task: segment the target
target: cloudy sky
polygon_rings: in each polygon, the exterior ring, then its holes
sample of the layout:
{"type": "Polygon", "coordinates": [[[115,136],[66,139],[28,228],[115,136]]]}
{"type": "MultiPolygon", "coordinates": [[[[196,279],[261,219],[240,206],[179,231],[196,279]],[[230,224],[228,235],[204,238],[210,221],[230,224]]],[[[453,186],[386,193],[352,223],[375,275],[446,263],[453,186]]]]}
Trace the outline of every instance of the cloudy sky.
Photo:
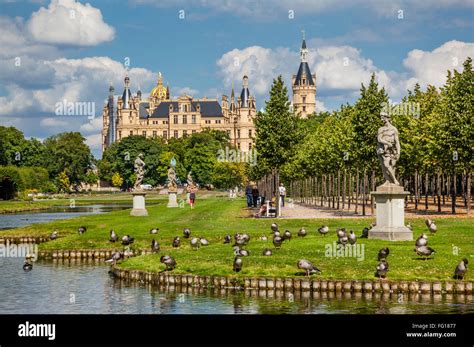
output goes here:
{"type": "Polygon", "coordinates": [[[133,94],[140,88],[146,96],[157,81],[157,73],[161,71],[173,97],[185,93],[198,97],[229,95],[232,82],[239,90],[243,73],[249,74],[250,92],[256,96],[258,108],[263,107],[273,78],[282,73],[287,84],[298,69],[302,31],[304,29],[309,50],[309,65],[317,77],[317,101],[319,110],[331,110],[356,99],[361,83],[366,83],[372,72],[376,72],[379,82],[385,86],[392,100],[397,102],[415,83],[443,85],[447,69],[461,69],[466,56],[474,57],[474,4],[472,0],[251,0],[102,0],[88,2],[71,0],[36,0],[28,1],[0,0],[0,125],[17,126],[28,137],[43,138],[62,131],[80,131],[86,138],[96,157],[100,157],[101,114],[110,83],[114,85],[117,94],[123,91],[123,79],[128,68],[133,94]],[[57,116],[55,107],[63,101],[95,103],[95,117],[86,114],[57,116]]]}

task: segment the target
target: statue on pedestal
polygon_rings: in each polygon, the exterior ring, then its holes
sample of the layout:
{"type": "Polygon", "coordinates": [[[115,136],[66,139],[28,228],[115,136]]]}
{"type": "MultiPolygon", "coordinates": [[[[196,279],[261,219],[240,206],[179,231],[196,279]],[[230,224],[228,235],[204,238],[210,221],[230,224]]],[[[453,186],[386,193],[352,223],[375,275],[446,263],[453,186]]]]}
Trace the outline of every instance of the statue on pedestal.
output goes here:
{"type": "Polygon", "coordinates": [[[398,131],[395,126],[392,125],[390,121],[390,116],[386,113],[382,111],[381,117],[384,122],[384,125],[378,129],[377,140],[377,154],[381,164],[383,176],[385,180],[385,183],[393,184],[398,186],[400,185],[395,176],[395,166],[400,157],[400,145],[398,131]]]}
{"type": "Polygon", "coordinates": [[[141,185],[143,181],[145,172],[145,168],[146,164],[143,160],[143,155],[141,152],[137,157],[134,163],[134,171],[136,175],[136,180],[134,186],[134,190],[142,190],[141,185]]]}
{"type": "Polygon", "coordinates": [[[168,183],[167,188],[168,186],[168,192],[177,192],[178,187],[177,182],[177,178],[175,170],[173,166],[170,166],[168,172],[168,183]]]}

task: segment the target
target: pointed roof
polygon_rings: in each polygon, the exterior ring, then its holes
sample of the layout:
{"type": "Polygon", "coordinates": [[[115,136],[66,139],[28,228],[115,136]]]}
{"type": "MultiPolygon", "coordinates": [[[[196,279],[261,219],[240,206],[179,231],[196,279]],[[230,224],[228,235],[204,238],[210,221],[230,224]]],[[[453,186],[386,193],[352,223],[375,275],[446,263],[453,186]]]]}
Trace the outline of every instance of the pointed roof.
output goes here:
{"type": "Polygon", "coordinates": [[[294,84],[295,85],[303,85],[302,81],[303,77],[306,79],[306,85],[315,85],[307,62],[301,62],[299,68],[294,84]]]}

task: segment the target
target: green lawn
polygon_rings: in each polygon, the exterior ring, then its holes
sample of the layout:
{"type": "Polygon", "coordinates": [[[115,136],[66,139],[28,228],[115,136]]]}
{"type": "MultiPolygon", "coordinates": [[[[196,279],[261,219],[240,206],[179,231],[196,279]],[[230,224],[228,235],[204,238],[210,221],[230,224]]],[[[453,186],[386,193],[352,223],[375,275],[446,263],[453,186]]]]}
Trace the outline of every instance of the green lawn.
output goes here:
{"type": "MultiPolygon", "coordinates": [[[[197,200],[197,206],[193,211],[189,207],[168,209],[165,201],[153,206],[148,206],[149,217],[131,217],[128,210],[112,212],[106,214],[80,217],[65,221],[60,221],[2,232],[2,235],[47,235],[54,230],[58,230],[60,238],[40,245],[40,250],[51,249],[71,249],[116,248],[120,245],[108,242],[109,229],[113,228],[119,235],[130,234],[136,241],[133,247],[149,249],[152,237],[162,245],[160,254],[141,256],[129,259],[121,264],[122,268],[161,271],[164,267],[159,261],[160,255],[167,254],[175,257],[178,265],[174,273],[206,275],[259,276],[293,276],[300,271],[296,268],[296,261],[305,257],[322,270],[322,274],[314,276],[329,279],[372,279],[377,260],[378,250],[387,245],[391,251],[388,260],[390,267],[388,279],[407,280],[423,279],[438,280],[450,280],[456,265],[464,257],[474,260],[470,255],[474,255],[474,218],[451,218],[435,219],[438,226],[438,234],[429,237],[429,245],[437,252],[431,260],[419,260],[413,250],[415,241],[393,242],[363,239],[358,241],[364,248],[364,258],[360,261],[355,258],[329,257],[325,256],[326,245],[331,245],[336,240],[335,229],[341,227],[352,229],[360,236],[362,229],[370,223],[373,219],[332,219],[328,220],[300,219],[276,220],[281,230],[288,229],[293,232],[293,240],[285,242],[280,250],[275,250],[270,238],[270,224],[275,220],[249,218],[242,199],[231,201],[225,198],[210,197],[197,200]],[[252,238],[247,248],[251,254],[243,258],[244,264],[242,272],[236,274],[232,272],[233,253],[230,244],[223,244],[223,235],[246,231],[252,238]],[[184,237],[180,249],[172,249],[171,244],[174,236],[182,236],[182,229],[189,226],[193,236],[207,237],[211,244],[196,251],[191,249],[184,237]],[[331,231],[326,237],[320,236],[316,229],[323,224],[330,225],[331,231]],[[296,233],[302,225],[310,234],[304,238],[297,238],[296,233]],[[85,235],[77,235],[77,229],[81,224],[88,228],[85,235]],[[265,257],[260,254],[267,247],[274,251],[273,256],[265,257]],[[159,235],[150,235],[148,230],[153,227],[160,227],[159,235]],[[258,240],[262,234],[267,235],[268,241],[258,240]],[[458,247],[459,255],[453,254],[454,247],[458,247]]],[[[416,237],[426,230],[423,219],[407,220],[412,224],[416,237]]],[[[466,279],[472,279],[472,271],[469,271],[466,279]]]]}

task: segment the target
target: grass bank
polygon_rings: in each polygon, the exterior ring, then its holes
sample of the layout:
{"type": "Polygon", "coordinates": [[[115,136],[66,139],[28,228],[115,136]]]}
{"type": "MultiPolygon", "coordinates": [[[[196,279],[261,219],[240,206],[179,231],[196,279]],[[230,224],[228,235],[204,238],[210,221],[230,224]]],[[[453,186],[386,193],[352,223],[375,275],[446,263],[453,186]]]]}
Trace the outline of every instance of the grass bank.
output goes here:
{"type": "MultiPolygon", "coordinates": [[[[328,279],[373,279],[379,249],[386,246],[390,248],[389,262],[390,266],[388,279],[399,280],[450,280],[455,267],[462,257],[473,259],[470,255],[474,255],[474,218],[445,218],[437,220],[438,234],[429,237],[429,245],[438,252],[429,260],[420,260],[413,251],[414,241],[392,242],[362,239],[358,241],[364,251],[356,257],[338,257],[334,254],[327,254],[336,239],[335,230],[339,226],[354,230],[358,236],[373,219],[290,219],[277,221],[281,229],[289,229],[293,234],[292,240],[284,243],[280,250],[274,249],[269,232],[273,220],[248,218],[248,212],[242,208],[245,204],[244,200],[229,201],[225,198],[208,197],[197,201],[197,206],[193,211],[189,207],[168,209],[165,201],[148,207],[149,217],[131,217],[128,210],[81,217],[1,232],[2,236],[45,236],[57,229],[60,236],[57,240],[41,244],[39,250],[68,249],[100,249],[121,247],[108,241],[109,230],[114,229],[119,235],[130,234],[136,241],[133,247],[149,249],[151,240],[155,238],[161,244],[161,253],[145,255],[125,260],[120,268],[153,271],[161,271],[164,267],[159,261],[161,254],[173,255],[178,265],[174,273],[225,276],[293,276],[300,272],[296,267],[297,260],[304,258],[313,262],[323,273],[317,277],[328,279]],[[223,244],[223,235],[245,232],[250,234],[251,240],[247,248],[251,254],[243,259],[243,270],[237,274],[232,272],[233,253],[230,244],[223,244]],[[183,237],[180,249],[171,248],[174,236],[181,236],[184,227],[190,228],[193,236],[206,237],[211,244],[194,251],[183,237]],[[320,236],[316,229],[323,224],[328,225],[332,230],[326,237],[320,236]],[[302,239],[296,236],[297,230],[303,226],[307,229],[309,235],[302,239]],[[261,255],[263,248],[273,249],[273,256],[267,257],[261,255]],[[85,235],[77,235],[77,228],[82,225],[88,227],[85,235]],[[154,227],[160,228],[158,235],[150,235],[148,230],[154,227]],[[258,240],[264,233],[268,237],[267,241],[258,240]]],[[[422,219],[409,219],[416,236],[427,230],[422,219]]],[[[468,270],[467,280],[472,278],[472,270],[468,270]]]]}

